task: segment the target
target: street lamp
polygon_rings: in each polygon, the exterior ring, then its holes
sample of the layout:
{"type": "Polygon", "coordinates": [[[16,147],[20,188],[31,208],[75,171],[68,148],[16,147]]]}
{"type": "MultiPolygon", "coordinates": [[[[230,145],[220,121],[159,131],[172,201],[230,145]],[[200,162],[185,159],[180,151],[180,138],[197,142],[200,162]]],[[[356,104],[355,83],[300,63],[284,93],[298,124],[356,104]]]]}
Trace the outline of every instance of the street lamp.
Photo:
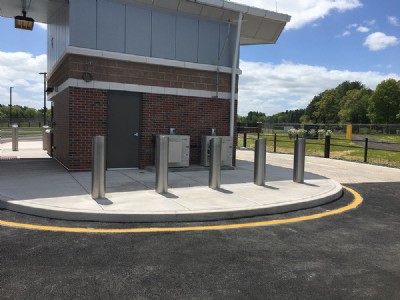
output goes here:
{"type": "Polygon", "coordinates": [[[10,87],[10,100],[9,115],[9,125],[11,128],[12,124],[12,89],[15,87],[10,87]]]}
{"type": "Polygon", "coordinates": [[[44,124],[42,125],[46,125],[46,115],[47,111],[46,104],[46,80],[47,72],[42,72],[38,74],[43,75],[44,81],[44,109],[43,118],[44,124]]]}

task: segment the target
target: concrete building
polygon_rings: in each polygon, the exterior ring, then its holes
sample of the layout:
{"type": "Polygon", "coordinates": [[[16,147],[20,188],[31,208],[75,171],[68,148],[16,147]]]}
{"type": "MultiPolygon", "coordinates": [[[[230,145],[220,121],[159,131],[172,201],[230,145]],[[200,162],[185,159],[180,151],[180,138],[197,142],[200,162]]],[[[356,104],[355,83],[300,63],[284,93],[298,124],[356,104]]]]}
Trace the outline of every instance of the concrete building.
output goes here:
{"type": "MultiPolygon", "coordinates": [[[[107,168],[143,168],[154,163],[154,134],[168,134],[169,128],[176,128],[177,134],[190,135],[190,163],[200,164],[201,136],[210,134],[211,128],[216,128],[218,135],[235,136],[235,119],[237,108],[238,78],[241,73],[238,65],[240,45],[271,44],[276,42],[290,17],[286,15],[220,0],[32,0],[26,15],[36,21],[48,24],[48,86],[53,91],[47,95],[53,104],[53,156],[69,170],[88,170],[91,166],[92,136],[101,135],[107,136],[107,168]]],[[[11,17],[21,14],[24,2],[8,0],[0,0],[0,7],[4,16],[11,17]]]]}

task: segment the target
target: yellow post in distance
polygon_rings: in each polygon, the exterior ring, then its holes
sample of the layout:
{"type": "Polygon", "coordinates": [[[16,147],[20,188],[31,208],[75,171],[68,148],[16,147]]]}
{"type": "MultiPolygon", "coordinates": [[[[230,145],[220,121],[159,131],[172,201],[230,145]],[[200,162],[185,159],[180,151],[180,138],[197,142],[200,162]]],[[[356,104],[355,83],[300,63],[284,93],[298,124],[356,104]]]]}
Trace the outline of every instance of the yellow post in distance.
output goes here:
{"type": "Polygon", "coordinates": [[[346,139],[349,141],[351,141],[352,137],[352,125],[347,125],[346,130],[346,139]]]}

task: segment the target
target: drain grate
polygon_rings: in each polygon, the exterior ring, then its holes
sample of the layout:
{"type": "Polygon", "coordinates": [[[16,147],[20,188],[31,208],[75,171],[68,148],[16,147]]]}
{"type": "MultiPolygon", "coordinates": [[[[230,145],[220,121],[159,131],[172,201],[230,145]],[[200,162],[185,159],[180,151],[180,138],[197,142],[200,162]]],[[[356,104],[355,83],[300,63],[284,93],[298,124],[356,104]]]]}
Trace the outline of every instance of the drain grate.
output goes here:
{"type": "Polygon", "coordinates": [[[19,158],[16,156],[0,156],[0,161],[3,160],[16,160],[19,158]]]}

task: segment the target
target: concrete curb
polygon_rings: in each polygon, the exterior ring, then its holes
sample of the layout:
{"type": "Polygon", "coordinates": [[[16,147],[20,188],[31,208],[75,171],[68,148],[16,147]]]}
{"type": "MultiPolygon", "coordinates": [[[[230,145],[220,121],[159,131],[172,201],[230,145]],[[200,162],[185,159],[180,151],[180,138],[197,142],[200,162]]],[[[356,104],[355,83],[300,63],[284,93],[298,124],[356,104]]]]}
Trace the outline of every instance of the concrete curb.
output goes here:
{"type": "Polygon", "coordinates": [[[256,205],[250,208],[229,208],[222,210],[208,210],[164,212],[127,212],[102,210],[96,211],[73,209],[65,209],[65,208],[39,204],[26,201],[0,200],[0,207],[17,212],[43,217],[57,219],[75,221],[88,221],[132,223],[182,222],[190,222],[215,221],[276,214],[310,208],[322,205],[331,202],[340,198],[343,194],[342,186],[334,180],[327,179],[334,186],[328,191],[324,191],[323,193],[300,199],[268,205],[256,205]]]}

